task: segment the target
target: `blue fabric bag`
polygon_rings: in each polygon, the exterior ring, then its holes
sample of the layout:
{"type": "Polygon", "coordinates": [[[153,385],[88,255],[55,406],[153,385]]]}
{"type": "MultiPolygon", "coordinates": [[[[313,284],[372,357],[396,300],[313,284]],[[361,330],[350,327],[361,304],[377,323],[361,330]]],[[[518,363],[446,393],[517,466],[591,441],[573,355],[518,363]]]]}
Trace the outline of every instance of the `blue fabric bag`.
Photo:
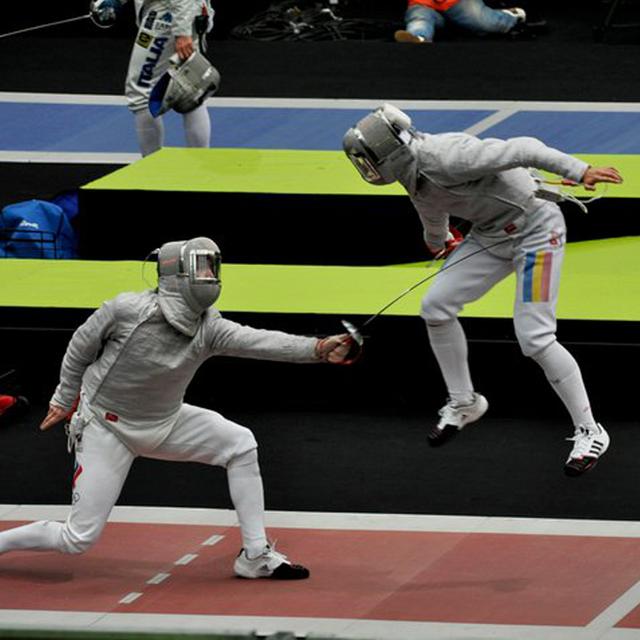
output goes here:
{"type": "Polygon", "coordinates": [[[35,199],[5,206],[0,213],[0,258],[48,258],[67,259],[77,257],[77,241],[76,234],[63,208],[55,203],[35,199]]]}

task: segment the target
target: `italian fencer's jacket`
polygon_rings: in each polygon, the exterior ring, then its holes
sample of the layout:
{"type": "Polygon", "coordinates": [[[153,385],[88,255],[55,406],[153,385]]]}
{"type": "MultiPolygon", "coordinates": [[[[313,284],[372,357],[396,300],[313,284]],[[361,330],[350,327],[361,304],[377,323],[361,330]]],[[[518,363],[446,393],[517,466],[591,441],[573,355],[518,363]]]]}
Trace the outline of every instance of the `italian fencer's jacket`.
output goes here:
{"type": "Polygon", "coordinates": [[[62,362],[60,381],[50,402],[63,408],[70,408],[82,390],[82,404],[89,407],[94,416],[113,430],[137,438],[143,437],[148,446],[160,443],[169,432],[181,407],[186,389],[199,366],[211,356],[230,356],[290,362],[318,362],[315,352],[316,338],[297,336],[277,331],[256,329],[225,319],[213,306],[204,312],[192,337],[175,329],[164,317],[156,292],[150,290],[142,293],[124,293],[106,302],[87,319],[73,334],[62,362]]]}
{"type": "MultiPolygon", "coordinates": [[[[209,17],[213,15],[210,4],[210,0],[134,0],[135,9],[138,26],[144,26],[140,23],[151,11],[155,11],[159,16],[168,13],[172,15],[171,32],[174,37],[179,36],[192,36],[194,18],[201,14],[203,4],[206,5],[209,17]]],[[[120,0],[121,4],[125,4],[129,0],[120,0]]]]}
{"type": "Polygon", "coordinates": [[[535,138],[519,137],[505,140],[495,139],[480,139],[463,133],[428,134],[417,132],[409,144],[412,160],[399,177],[420,217],[428,245],[435,247],[443,247],[449,228],[449,215],[473,222],[473,230],[491,236],[500,236],[511,223],[522,215],[531,216],[542,206],[556,206],[535,196],[537,185],[530,169],[545,170],[579,183],[589,164],[548,146],[535,138]]]}

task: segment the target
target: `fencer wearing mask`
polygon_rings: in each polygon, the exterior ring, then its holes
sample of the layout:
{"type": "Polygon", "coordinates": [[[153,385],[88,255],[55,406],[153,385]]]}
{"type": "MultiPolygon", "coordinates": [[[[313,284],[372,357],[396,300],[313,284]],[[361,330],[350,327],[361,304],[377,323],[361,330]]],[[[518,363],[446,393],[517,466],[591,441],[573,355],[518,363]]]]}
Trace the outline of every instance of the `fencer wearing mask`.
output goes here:
{"type": "Polygon", "coordinates": [[[264,499],[255,438],[250,430],[213,411],[183,402],[186,389],[201,364],[213,356],[230,356],[299,363],[344,363],[350,348],[350,338],[343,334],[320,339],[249,327],[224,318],[213,305],[222,291],[220,251],[212,239],[202,238],[166,243],[157,251],[159,280],[157,289],[136,293],[124,293],[104,303],[74,332],[62,361],[60,380],[40,429],[45,430],[66,419],[78,397],[80,401],[69,425],[69,443],[75,448],[76,468],[73,480],[73,503],[66,522],[40,521],[0,533],[0,553],[15,550],[53,550],[74,555],[88,550],[98,539],[117,500],[132,463],[137,456],[174,461],[192,461],[226,468],[230,495],[238,517],[243,546],[234,563],[235,575],[246,578],[307,579],[309,570],[291,562],[268,541],[264,522],[264,499]]]}
{"type": "Polygon", "coordinates": [[[472,223],[469,234],[449,256],[422,300],[421,316],[425,320],[429,339],[448,392],[448,399],[428,435],[430,445],[438,446],[446,442],[468,424],[478,420],[488,409],[488,401],[474,389],[468,365],[466,337],[457,316],[466,304],[478,299],[511,273],[515,273],[516,286],[513,316],[516,336],[523,353],[537,362],[570,414],[574,427],[573,446],[563,467],[567,475],[577,476],[592,468],[609,445],[609,435],[594,418],[578,364],[571,354],[556,341],[556,308],[566,232],[563,214],[555,201],[557,194],[546,192],[535,169],[545,170],[591,189],[600,182],[618,183],[623,181],[616,169],[593,167],[534,138],[482,139],[463,133],[428,134],[415,130],[408,115],[392,105],[384,105],[361,120],[344,135],[343,144],[346,154],[365,181],[378,186],[400,181],[420,217],[427,247],[435,255],[447,254],[447,244],[450,240],[449,215],[472,223]]]}
{"type": "MultiPolygon", "coordinates": [[[[164,127],[162,114],[171,107],[182,114],[186,147],[209,147],[211,134],[211,121],[203,100],[217,91],[220,80],[218,73],[210,64],[203,54],[206,49],[206,35],[213,27],[214,11],[209,0],[134,0],[136,18],[138,29],[130,57],[125,86],[125,94],[129,108],[133,115],[141,155],[146,156],[161,148],[164,141],[164,127]],[[180,100],[156,100],[155,108],[149,109],[152,92],[160,90],[164,94],[168,83],[181,92],[180,100]],[[172,82],[176,74],[181,74],[177,82],[172,82]],[[205,70],[210,76],[204,76],[205,70]]],[[[98,26],[108,27],[114,24],[122,7],[129,0],[91,0],[91,17],[98,26]]]]}

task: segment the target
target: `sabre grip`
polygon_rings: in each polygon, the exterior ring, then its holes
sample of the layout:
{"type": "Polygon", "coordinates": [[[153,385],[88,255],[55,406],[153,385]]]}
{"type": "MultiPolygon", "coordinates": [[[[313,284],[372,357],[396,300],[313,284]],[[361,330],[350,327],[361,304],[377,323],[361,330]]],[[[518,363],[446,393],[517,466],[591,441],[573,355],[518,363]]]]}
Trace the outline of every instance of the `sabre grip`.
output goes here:
{"type": "Polygon", "coordinates": [[[317,358],[326,362],[333,364],[350,364],[349,355],[351,353],[354,341],[348,334],[341,334],[319,339],[316,344],[315,353],[317,358]]]}

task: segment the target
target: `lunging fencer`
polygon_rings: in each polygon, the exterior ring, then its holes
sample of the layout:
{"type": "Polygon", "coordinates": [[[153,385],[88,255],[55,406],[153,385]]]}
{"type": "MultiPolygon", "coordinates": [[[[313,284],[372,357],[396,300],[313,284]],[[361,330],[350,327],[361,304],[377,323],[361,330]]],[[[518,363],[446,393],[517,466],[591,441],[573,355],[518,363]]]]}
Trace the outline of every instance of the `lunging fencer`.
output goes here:
{"type": "Polygon", "coordinates": [[[415,130],[408,115],[392,105],[383,105],[349,129],[342,140],[345,152],[364,180],[376,186],[400,181],[420,217],[428,250],[435,255],[446,250],[449,240],[449,215],[472,222],[470,233],[444,262],[454,268],[441,270],[423,298],[421,314],[426,323],[429,341],[447,387],[448,400],[439,412],[439,419],[428,434],[428,442],[435,447],[443,444],[468,424],[480,419],[489,407],[486,398],[475,391],[469,370],[466,337],[457,316],[465,304],[478,299],[512,272],[517,276],[513,317],[516,336],[523,353],[537,362],[569,412],[574,426],[573,445],[564,467],[566,475],[577,476],[592,468],[610,444],[609,434],[594,418],[577,360],[556,340],[556,308],[566,231],[563,215],[555,201],[558,195],[543,188],[535,169],[552,172],[592,190],[597,182],[619,183],[623,180],[615,168],[592,167],[582,161],[545,145],[538,138],[482,139],[463,133],[428,134],[415,130]]]}
{"type": "MultiPolygon", "coordinates": [[[[164,137],[163,113],[172,108],[182,114],[187,147],[206,147],[210,146],[211,124],[204,100],[217,90],[220,80],[219,74],[203,54],[206,35],[213,27],[214,12],[209,0],[134,0],[138,30],[130,57],[125,86],[125,94],[129,108],[134,116],[137,137],[142,156],[146,156],[163,147],[164,137]]],[[[91,16],[96,24],[106,27],[114,23],[121,8],[128,0],[91,0],[91,16]]]]}
{"type": "Polygon", "coordinates": [[[76,456],[71,509],[66,522],[40,521],[0,533],[0,553],[16,550],[53,550],[70,554],[83,553],[96,542],[119,495],[133,461],[137,456],[174,461],[193,461],[226,468],[230,495],[238,517],[243,546],[234,563],[235,574],[244,578],[305,579],[310,573],[304,566],[293,564],[269,542],[265,531],[263,487],[258,463],[257,444],[251,431],[216,412],[184,403],[184,393],[201,363],[213,356],[229,356],[302,363],[328,362],[338,364],[345,361],[352,342],[346,334],[319,339],[254,328],[223,318],[213,305],[221,292],[220,253],[216,244],[207,237],[166,243],[157,252],[159,281],[157,289],[136,293],[124,293],[106,302],[73,334],[62,362],[60,380],[40,428],[45,431],[66,418],[78,397],[80,402],[69,424],[69,442],[76,456]]]}

